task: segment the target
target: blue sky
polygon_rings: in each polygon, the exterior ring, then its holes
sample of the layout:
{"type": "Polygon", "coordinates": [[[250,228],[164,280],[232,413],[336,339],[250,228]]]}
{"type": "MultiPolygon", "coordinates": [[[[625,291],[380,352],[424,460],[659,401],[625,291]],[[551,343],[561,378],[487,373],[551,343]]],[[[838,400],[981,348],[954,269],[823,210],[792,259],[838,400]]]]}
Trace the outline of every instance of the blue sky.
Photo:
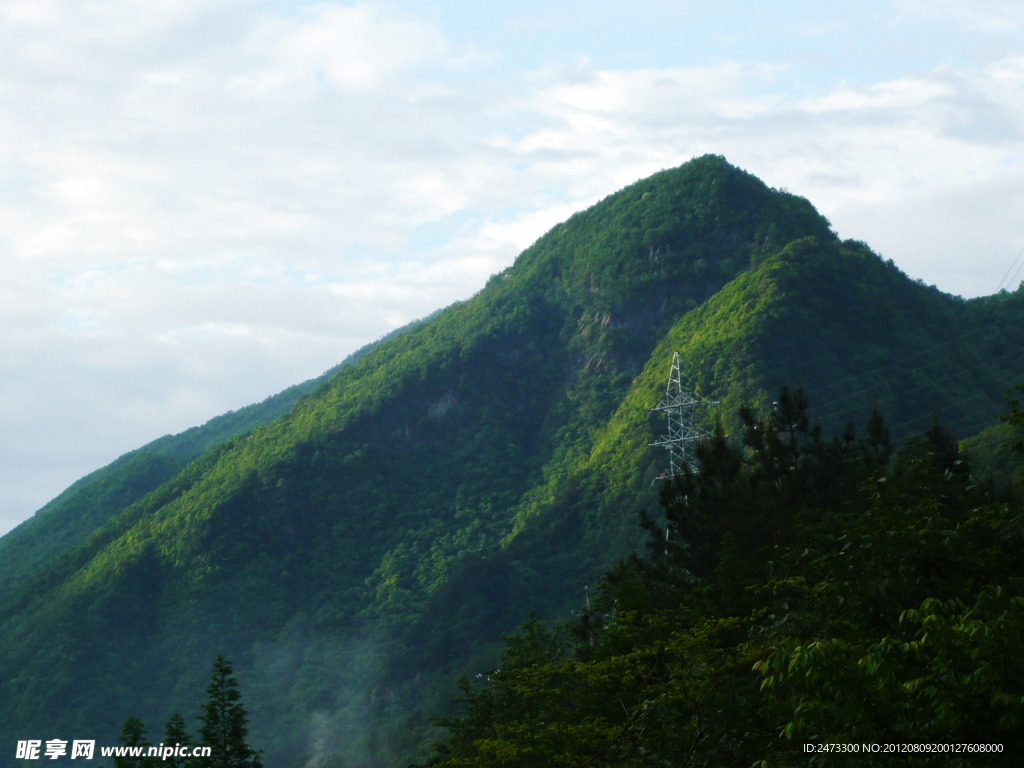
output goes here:
{"type": "Polygon", "coordinates": [[[911,275],[967,297],[996,291],[1024,240],[1024,4],[958,0],[850,3],[480,2],[296,3],[225,0],[8,0],[0,5],[0,254],[0,532],[12,527],[81,475],[164,433],[177,432],[323,372],[366,341],[474,292],[550,226],[638,178],[706,152],[718,153],[775,186],[805,195],[829,218],[841,236],[864,240],[911,275]]]}
{"type": "Polygon", "coordinates": [[[793,95],[809,95],[819,88],[831,88],[840,80],[866,85],[943,65],[962,66],[976,65],[1019,52],[1021,12],[1012,3],[888,2],[861,3],[811,2],[761,3],[743,2],[637,2],[490,3],[464,2],[398,2],[390,7],[437,24],[457,44],[495,52],[497,59],[522,73],[555,63],[574,64],[583,57],[595,68],[631,69],[647,67],[703,66],[730,61],[783,64],[794,71],[783,87],[793,95]]]}

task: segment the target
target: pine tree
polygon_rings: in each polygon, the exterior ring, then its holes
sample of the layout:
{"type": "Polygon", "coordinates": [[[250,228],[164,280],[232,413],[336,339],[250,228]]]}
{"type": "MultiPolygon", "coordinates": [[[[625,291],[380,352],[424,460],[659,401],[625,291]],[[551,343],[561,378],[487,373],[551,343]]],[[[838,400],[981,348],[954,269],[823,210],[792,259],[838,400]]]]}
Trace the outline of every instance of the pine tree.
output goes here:
{"type": "MultiPolygon", "coordinates": [[[[172,748],[191,746],[191,738],[187,732],[184,718],[178,713],[174,713],[168,721],[165,727],[165,735],[164,746],[172,748]]],[[[190,762],[188,757],[170,755],[164,759],[164,764],[169,768],[183,768],[190,762]]]]}
{"type": "Polygon", "coordinates": [[[211,755],[203,760],[203,768],[262,768],[261,753],[251,748],[246,741],[248,733],[248,717],[241,702],[241,694],[230,663],[222,655],[218,655],[211,674],[211,682],[207,689],[207,700],[198,719],[203,723],[200,732],[201,745],[211,747],[211,755]]]}
{"type": "MultiPolygon", "coordinates": [[[[142,752],[145,753],[151,744],[147,737],[147,732],[143,723],[139,718],[132,716],[125,721],[119,741],[126,747],[133,747],[142,748],[142,752]]],[[[130,755],[114,756],[114,768],[147,768],[154,763],[152,759],[143,754],[134,756],[130,755]]]]}

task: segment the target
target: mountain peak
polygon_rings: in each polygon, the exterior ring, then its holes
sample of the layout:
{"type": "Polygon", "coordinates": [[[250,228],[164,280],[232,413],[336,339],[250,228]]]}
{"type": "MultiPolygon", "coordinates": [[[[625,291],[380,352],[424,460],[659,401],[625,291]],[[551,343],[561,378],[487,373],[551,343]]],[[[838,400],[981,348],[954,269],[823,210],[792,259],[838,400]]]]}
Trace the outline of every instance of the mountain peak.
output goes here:
{"type": "Polygon", "coordinates": [[[860,245],[838,242],[825,219],[803,198],[771,188],[717,156],[707,155],[637,182],[555,226],[474,297],[373,349],[306,395],[284,416],[217,445],[158,488],[109,512],[103,525],[0,604],[0,736],[12,740],[26,733],[88,732],[110,745],[128,714],[155,725],[200,700],[210,662],[219,652],[233,657],[248,698],[261,703],[252,713],[254,744],[267,749],[268,766],[306,761],[309,729],[332,734],[324,749],[342,752],[370,724],[379,765],[406,764],[452,673],[488,670],[494,643],[536,606],[553,613],[580,599],[580,589],[638,543],[637,511],[653,501],[650,484],[663,458],[647,448],[660,428],[648,414],[660,398],[672,350],[684,352],[693,379],[733,409],[800,374],[829,394],[819,399],[845,418],[851,390],[862,398],[907,393],[923,416],[954,403],[974,421],[993,418],[1007,380],[1024,368],[1024,301],[1002,302],[991,311],[1003,324],[994,332],[973,308],[915,283],[860,245]],[[970,325],[971,347],[941,345],[970,325]]]}

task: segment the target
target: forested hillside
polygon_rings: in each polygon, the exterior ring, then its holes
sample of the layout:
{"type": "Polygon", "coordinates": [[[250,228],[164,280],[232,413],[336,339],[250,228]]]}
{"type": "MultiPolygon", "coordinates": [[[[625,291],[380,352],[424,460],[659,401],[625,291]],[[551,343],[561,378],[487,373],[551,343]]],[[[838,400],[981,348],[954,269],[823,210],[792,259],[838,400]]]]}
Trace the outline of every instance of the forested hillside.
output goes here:
{"type": "Polygon", "coordinates": [[[320,377],[293,386],[261,402],[216,417],[204,424],[175,435],[166,435],[120,457],[110,464],[80,479],[23,523],[0,539],[0,593],[23,580],[72,547],[129,505],[175,476],[189,463],[207,450],[231,437],[272,421],[288,412],[301,395],[310,392],[343,367],[354,363],[379,344],[433,319],[435,314],[395,330],[378,341],[362,347],[320,377]]]}
{"type": "Polygon", "coordinates": [[[456,675],[493,670],[503,634],[516,628],[534,607],[549,617],[564,616],[583,601],[583,589],[644,541],[638,512],[658,506],[653,482],[665,458],[647,446],[663,427],[648,411],[660,400],[673,351],[680,351],[692,383],[717,401],[725,430],[740,430],[740,405],[764,407],[783,383],[805,388],[825,429],[839,428],[878,405],[897,439],[926,429],[935,415],[962,437],[996,421],[1007,386],[1024,378],[1024,290],[966,302],[913,281],[860,243],[839,240],[807,200],[772,189],[717,157],[707,156],[638,182],[553,228],[474,297],[377,346],[306,392],[275,419],[235,432],[147,487],[96,499],[88,514],[69,511],[67,551],[36,556],[31,547],[4,549],[9,587],[0,598],[0,737],[9,741],[35,731],[89,733],[112,744],[128,714],[156,724],[200,700],[207,670],[218,652],[233,659],[253,717],[252,739],[271,768],[329,759],[337,765],[399,765],[421,757],[437,732],[429,717],[447,710],[456,675]]]}
{"type": "MultiPolygon", "coordinates": [[[[745,409],[739,436],[730,440],[720,427],[695,449],[697,468],[662,484],[660,515],[641,519],[649,534],[645,556],[622,560],[607,573],[579,616],[561,627],[546,626],[535,617],[507,640],[496,670],[459,684],[465,709],[440,721],[448,729],[427,764],[433,768],[668,766],[1018,766],[1024,711],[1024,557],[1024,476],[1011,491],[978,477],[967,455],[939,423],[895,453],[886,421],[873,409],[858,437],[855,425],[830,439],[809,422],[805,394],[783,388],[773,408],[762,415],[745,409]]],[[[1013,432],[1012,451],[1024,460],[1024,411],[1015,397],[1005,426],[1013,432]]]]}

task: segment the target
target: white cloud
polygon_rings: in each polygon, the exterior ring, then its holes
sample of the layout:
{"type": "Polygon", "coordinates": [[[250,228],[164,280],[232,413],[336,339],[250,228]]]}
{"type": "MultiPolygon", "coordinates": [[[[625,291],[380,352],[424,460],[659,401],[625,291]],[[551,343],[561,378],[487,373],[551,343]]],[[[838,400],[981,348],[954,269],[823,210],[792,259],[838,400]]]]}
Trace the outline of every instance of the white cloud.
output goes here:
{"type": "Polygon", "coordinates": [[[1016,0],[899,0],[896,5],[904,14],[915,19],[924,19],[934,23],[940,19],[952,22],[969,31],[988,35],[1018,32],[1024,25],[1024,7],[1016,0]]]}
{"type": "Polygon", "coordinates": [[[369,90],[380,86],[384,80],[413,65],[443,58],[447,47],[443,38],[425,24],[412,21],[394,21],[383,18],[371,7],[364,5],[347,8],[325,4],[315,8],[312,15],[277,43],[278,71],[293,71],[297,77],[321,76],[342,90],[369,90]]]}
{"type": "MultiPolygon", "coordinates": [[[[627,183],[705,152],[719,153],[769,182],[807,196],[829,216],[842,235],[866,240],[915,275],[971,295],[995,289],[997,266],[1015,255],[1021,243],[1024,57],[1004,54],[968,68],[944,63],[872,82],[837,79],[820,88],[792,87],[805,74],[793,60],[687,62],[683,53],[673,66],[599,67],[572,53],[529,71],[466,39],[455,43],[440,24],[376,4],[317,3],[279,10],[235,1],[171,2],[33,0],[0,4],[0,435],[0,532],[82,474],[165,432],[180,430],[321,372],[365,341],[473,292],[547,228],[627,183]]],[[[944,5],[947,18],[974,11],[962,2],[944,5]]],[[[820,19],[814,41],[837,33],[820,19]]],[[[1017,18],[1005,3],[990,18],[1017,18]]],[[[926,11],[903,3],[908,18],[926,11]]],[[[973,16],[977,28],[996,22],[973,16]]]]}

